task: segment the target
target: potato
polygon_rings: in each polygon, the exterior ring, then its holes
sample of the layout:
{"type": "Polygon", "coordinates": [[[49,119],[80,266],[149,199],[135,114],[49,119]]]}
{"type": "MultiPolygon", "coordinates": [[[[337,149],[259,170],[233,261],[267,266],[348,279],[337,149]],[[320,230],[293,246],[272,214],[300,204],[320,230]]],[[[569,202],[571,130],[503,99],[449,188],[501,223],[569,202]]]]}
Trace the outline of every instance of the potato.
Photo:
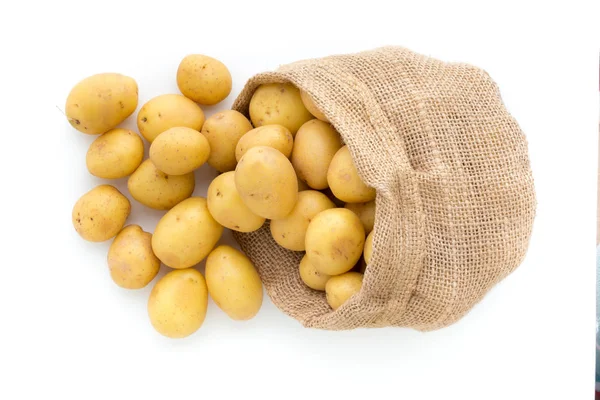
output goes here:
{"type": "Polygon", "coordinates": [[[179,65],[177,72],[177,84],[183,95],[192,100],[203,105],[214,105],[222,101],[230,94],[232,87],[232,77],[227,67],[220,61],[208,56],[199,54],[192,54],[185,57],[179,65]]]}
{"type": "Polygon", "coordinates": [[[323,193],[313,190],[308,190],[299,192],[297,202],[292,210],[288,215],[281,219],[271,221],[270,230],[273,238],[279,245],[289,250],[296,251],[305,251],[305,237],[308,226],[312,219],[319,213],[327,209],[336,207],[323,193]]]}
{"type": "Polygon", "coordinates": [[[237,162],[235,154],[237,143],[244,134],[253,129],[249,120],[242,114],[234,110],[226,110],[215,114],[208,118],[203,127],[202,133],[207,139],[210,145],[211,151],[210,155],[208,159],[208,164],[220,172],[225,172],[234,170],[237,162]]]}
{"type": "Polygon", "coordinates": [[[332,208],[321,212],[314,217],[307,228],[305,242],[306,253],[309,260],[319,272],[329,275],[338,275],[351,270],[361,256],[365,239],[364,229],[359,219],[352,211],[342,208],[332,208]]]}
{"type": "Polygon", "coordinates": [[[66,100],[65,113],[70,124],[79,131],[88,134],[102,134],[114,128],[128,117],[136,110],[138,103],[138,87],[136,81],[130,77],[115,73],[103,73],[91,76],[80,81],[73,87],[66,100]]]}
{"type": "Polygon", "coordinates": [[[290,161],[280,152],[270,147],[262,146],[256,146],[247,151],[238,164],[235,170],[235,184],[243,203],[255,214],[266,219],[281,219],[290,213],[296,203],[298,195],[297,177],[290,161]]]}
{"type": "Polygon", "coordinates": [[[156,256],[166,265],[172,268],[181,269],[191,267],[203,260],[213,248],[222,235],[223,227],[214,220],[207,207],[206,199],[199,197],[193,197],[183,201],[171,209],[159,220],[152,238],[152,248],[156,256]]]}
{"type": "Polygon", "coordinates": [[[367,186],[361,179],[351,157],[348,147],[344,146],[337,152],[331,161],[327,174],[327,180],[330,188],[335,196],[344,202],[351,203],[367,202],[375,199],[376,195],[375,189],[367,186]]]}
{"type": "Polygon", "coordinates": [[[110,274],[112,279],[118,286],[128,289],[139,289],[148,285],[158,273],[160,266],[160,261],[154,254],[151,247],[151,234],[142,230],[139,225],[129,225],[119,232],[113,241],[109,249],[108,256],[108,263],[110,274]]]}
{"type": "Polygon", "coordinates": [[[157,136],[150,146],[149,156],[156,168],[168,175],[185,175],[195,170],[204,164],[208,159],[210,152],[210,148],[208,140],[199,131],[185,127],[175,127],[167,130],[157,136]]]}
{"type": "Polygon", "coordinates": [[[254,93],[249,104],[249,112],[252,123],[256,127],[276,124],[285,126],[294,136],[302,124],[313,118],[313,117],[303,104],[299,91],[292,83],[273,83],[261,85],[254,93]]]}
{"type": "Polygon", "coordinates": [[[305,254],[300,262],[299,267],[299,273],[302,280],[306,285],[312,289],[320,291],[324,291],[326,286],[327,282],[332,276],[321,273],[315,269],[308,259],[308,258],[305,254]]]}
{"type": "Polygon", "coordinates": [[[364,259],[367,265],[370,261],[372,256],[372,252],[373,232],[375,231],[371,231],[367,236],[364,247],[364,259]]]}
{"type": "Polygon", "coordinates": [[[373,230],[375,219],[375,201],[369,201],[371,202],[355,203],[346,203],[344,207],[352,211],[358,216],[362,223],[366,234],[368,234],[373,230]]]}
{"type": "Polygon", "coordinates": [[[322,121],[326,122],[330,122],[329,121],[325,115],[319,110],[308,93],[300,89],[300,93],[302,101],[307,110],[315,117],[322,121]]]}
{"type": "Polygon", "coordinates": [[[151,292],[148,302],[148,313],[152,326],[161,334],[170,338],[184,338],[197,331],[203,323],[206,315],[208,300],[208,292],[205,280],[201,273],[194,269],[188,268],[169,272],[156,283],[151,292]]]}
{"type": "Polygon", "coordinates": [[[350,297],[359,292],[362,286],[363,274],[356,272],[346,272],[346,273],[336,276],[331,277],[327,282],[325,290],[326,292],[326,298],[329,305],[330,305],[334,311],[344,304],[350,297]]]}
{"type": "Polygon", "coordinates": [[[227,314],[232,320],[249,320],[257,314],[261,307],[263,299],[263,288],[259,275],[249,258],[239,251],[229,246],[221,245],[214,249],[207,258],[205,275],[209,293],[215,304],[227,314]]]}
{"type": "Polygon", "coordinates": [[[195,130],[200,131],[204,123],[205,119],[204,113],[200,107],[193,101],[181,95],[175,94],[165,94],[153,98],[143,105],[138,114],[137,119],[137,123],[138,129],[141,134],[148,142],[152,143],[157,136],[168,129],[175,127],[187,127],[195,130]]]}
{"type": "Polygon", "coordinates": [[[143,160],[144,152],[144,145],[142,140],[139,135],[129,130],[123,129],[113,129],[103,134],[93,141],[88,150],[86,157],[86,165],[89,172],[96,177],[107,179],[116,179],[128,176],[134,172],[143,160]]]}
{"type": "Polygon", "coordinates": [[[128,190],[134,199],[144,205],[151,208],[161,210],[166,210],[171,208],[185,199],[191,196],[195,187],[195,178],[193,172],[183,175],[168,175],[157,169],[151,160],[147,158],[128,179],[128,190]]]}
{"type": "Polygon", "coordinates": [[[220,175],[214,179],[208,187],[207,196],[207,205],[210,212],[213,217],[218,223],[227,228],[240,232],[251,232],[260,228],[265,223],[265,218],[255,215],[243,202],[235,186],[234,171],[230,171],[220,175]]]}
{"type": "Polygon", "coordinates": [[[103,242],[115,236],[123,227],[131,211],[131,206],[129,200],[117,189],[110,185],[99,185],[81,196],[74,206],[72,213],[72,222],[75,229],[80,236],[87,241],[96,242],[103,242]]]}
{"type": "Polygon", "coordinates": [[[289,158],[294,144],[293,137],[288,129],[281,125],[266,125],[251,130],[242,136],[238,142],[235,151],[236,160],[239,161],[248,149],[257,146],[266,146],[274,148],[278,150],[289,158]]]}
{"type": "Polygon", "coordinates": [[[320,190],[328,188],[327,174],[330,163],[337,151],[343,146],[341,138],[337,132],[330,124],[316,119],[312,119],[301,126],[296,135],[291,158],[292,163],[301,180],[305,181],[311,188],[320,190]]]}

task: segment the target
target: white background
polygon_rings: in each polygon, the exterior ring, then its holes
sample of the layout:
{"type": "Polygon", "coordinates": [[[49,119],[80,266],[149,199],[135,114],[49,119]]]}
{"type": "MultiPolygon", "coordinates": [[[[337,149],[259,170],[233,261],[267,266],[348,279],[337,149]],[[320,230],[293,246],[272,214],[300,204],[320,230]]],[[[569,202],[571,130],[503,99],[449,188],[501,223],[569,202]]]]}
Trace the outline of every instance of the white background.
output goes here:
{"type": "MultiPolygon", "coordinates": [[[[359,4],[324,2],[244,2],[243,6],[224,1],[163,2],[81,1],[5,2],[0,6],[1,60],[0,89],[2,123],[0,127],[2,264],[0,281],[0,399],[47,398],[54,394],[63,399],[231,398],[235,395],[267,398],[528,399],[591,399],[594,387],[594,256],[598,111],[598,12],[575,0],[562,8],[520,1],[458,3],[447,1],[382,2],[370,0],[359,4]],[[256,319],[243,323],[231,321],[210,302],[206,323],[195,335],[183,340],[164,339],[153,330],[146,315],[148,289],[130,292],[115,287],[105,266],[108,243],[94,244],[81,241],[71,225],[71,208],[80,195],[102,181],[87,174],[84,154],[93,139],[72,129],[60,111],[73,84],[93,73],[115,71],[135,77],[140,87],[140,106],[153,96],[177,91],[174,74],[181,58],[188,53],[203,53],[221,59],[231,70],[235,84],[231,96],[216,108],[206,109],[206,115],[227,108],[250,75],[298,59],[369,49],[384,45],[400,45],[449,61],[466,61],[486,69],[500,85],[504,100],[527,134],[539,205],[530,251],[521,268],[494,289],[469,315],[452,327],[427,334],[401,328],[336,332],[306,330],[266,301],[256,319]]],[[[138,223],[151,232],[160,214],[134,204],[130,223],[138,223]]],[[[206,185],[198,185],[195,195],[204,195],[206,185]]],[[[124,125],[135,128],[135,113],[124,125]]],[[[206,166],[197,178],[211,174],[206,166]]]]}

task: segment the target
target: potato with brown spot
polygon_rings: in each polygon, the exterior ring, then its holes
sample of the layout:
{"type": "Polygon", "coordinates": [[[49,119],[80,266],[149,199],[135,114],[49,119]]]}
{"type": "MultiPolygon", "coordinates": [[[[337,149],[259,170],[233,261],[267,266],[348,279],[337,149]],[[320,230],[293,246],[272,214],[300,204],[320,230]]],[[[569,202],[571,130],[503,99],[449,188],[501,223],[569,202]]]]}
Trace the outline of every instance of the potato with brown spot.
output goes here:
{"type": "Polygon", "coordinates": [[[360,177],[352,159],[350,152],[346,145],[337,151],[331,162],[327,174],[327,180],[330,188],[335,196],[346,203],[351,203],[368,202],[374,200],[376,196],[376,190],[368,186],[364,183],[360,177]]]}
{"type": "Polygon", "coordinates": [[[327,281],[331,278],[331,276],[320,272],[311,264],[306,255],[304,255],[300,262],[299,267],[299,273],[302,280],[309,288],[320,291],[324,291],[326,286],[327,281]]]}
{"type": "Polygon", "coordinates": [[[90,146],[86,155],[86,167],[91,174],[97,177],[107,179],[116,179],[125,177],[131,175],[138,167],[143,160],[144,152],[144,145],[140,136],[132,131],[124,129],[117,128],[109,131],[98,137],[90,146]]]}
{"type": "Polygon", "coordinates": [[[242,136],[238,142],[235,151],[236,160],[239,161],[244,154],[251,148],[257,146],[266,146],[274,148],[289,158],[292,152],[294,144],[294,140],[292,135],[288,129],[281,125],[266,125],[251,130],[242,136]]]}
{"type": "Polygon", "coordinates": [[[123,227],[131,211],[131,206],[129,200],[117,189],[110,185],[100,185],[85,193],[76,203],[72,211],[72,222],[75,229],[80,236],[84,239],[93,242],[103,242],[115,236],[123,227]]]}
{"type": "Polygon", "coordinates": [[[197,54],[192,54],[183,58],[179,65],[177,72],[177,85],[184,96],[202,105],[214,105],[222,101],[230,94],[232,87],[232,77],[227,67],[220,61],[216,59],[205,55],[197,54]]]}
{"type": "Polygon", "coordinates": [[[308,93],[302,90],[300,90],[301,100],[302,98],[303,103],[309,112],[315,117],[320,120],[325,122],[329,122],[329,121],[325,115],[319,109],[316,105],[313,100],[308,93]]]}
{"type": "Polygon", "coordinates": [[[140,289],[148,285],[158,273],[160,266],[160,261],[154,254],[151,247],[151,239],[152,235],[148,232],[143,231],[139,225],[130,225],[123,228],[115,238],[110,246],[107,259],[110,273],[112,280],[119,286],[126,289],[140,289]]]}
{"type": "Polygon", "coordinates": [[[248,119],[238,111],[232,110],[226,110],[215,114],[208,118],[202,129],[202,133],[207,139],[209,143],[211,151],[207,162],[212,167],[221,172],[231,171],[235,169],[237,162],[235,154],[237,144],[241,137],[254,128],[248,119]]]}
{"type": "Polygon", "coordinates": [[[354,295],[359,292],[362,286],[363,278],[363,274],[356,272],[345,272],[347,273],[332,277],[328,280],[325,288],[327,301],[334,311],[336,310],[346,302],[354,295]]]}
{"type": "Polygon", "coordinates": [[[344,207],[352,211],[358,216],[362,223],[366,234],[369,234],[373,229],[375,221],[375,201],[368,201],[370,202],[356,203],[346,203],[344,207]]]}
{"type": "Polygon", "coordinates": [[[156,168],[168,175],[184,175],[194,171],[200,167],[207,161],[210,154],[210,146],[208,141],[205,136],[198,131],[187,127],[174,127],[158,135],[156,139],[151,144],[149,152],[149,156],[156,168]]]}

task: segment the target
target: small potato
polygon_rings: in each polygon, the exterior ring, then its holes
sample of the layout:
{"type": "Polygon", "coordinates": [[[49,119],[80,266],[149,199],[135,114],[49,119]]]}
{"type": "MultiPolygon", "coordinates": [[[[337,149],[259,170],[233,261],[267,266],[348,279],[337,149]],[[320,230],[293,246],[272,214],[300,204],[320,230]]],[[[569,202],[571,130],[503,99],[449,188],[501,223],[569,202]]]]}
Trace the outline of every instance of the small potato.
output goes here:
{"type": "Polygon", "coordinates": [[[208,292],[205,280],[201,273],[194,269],[190,268],[169,272],[156,283],[151,292],[148,302],[148,314],[152,325],[158,333],[170,338],[184,338],[196,332],[204,322],[208,303],[208,292]]]}
{"type": "Polygon", "coordinates": [[[165,94],[153,98],[143,105],[138,113],[137,120],[138,129],[141,134],[148,142],[152,143],[157,136],[168,129],[175,127],[187,127],[195,130],[200,131],[204,123],[205,119],[204,113],[200,107],[193,101],[181,95],[175,94],[165,94]]]}
{"type": "Polygon", "coordinates": [[[324,291],[326,286],[327,282],[332,276],[321,273],[315,269],[308,259],[308,258],[305,254],[300,262],[299,267],[299,273],[302,280],[306,285],[312,289],[320,291],[324,291]]]}
{"type": "Polygon", "coordinates": [[[136,81],[130,77],[115,73],[103,73],[94,75],[84,79],[75,85],[69,94],[66,102],[65,113],[70,124],[79,131],[88,134],[102,134],[116,127],[134,112],[138,104],[138,87],[136,81]]]}
{"type": "Polygon", "coordinates": [[[140,136],[129,130],[117,128],[109,131],[98,137],[89,147],[86,157],[86,165],[89,172],[96,177],[107,179],[116,179],[128,176],[134,172],[143,160],[144,152],[144,145],[140,136]]]}
{"type": "Polygon", "coordinates": [[[371,231],[368,235],[365,242],[364,249],[364,259],[367,265],[370,261],[372,256],[372,252],[373,234],[374,231],[371,231]]]}
{"type": "Polygon", "coordinates": [[[342,208],[333,208],[321,212],[314,217],[310,223],[306,232],[305,246],[307,255],[309,260],[319,272],[329,275],[339,275],[352,269],[361,256],[365,240],[364,229],[359,219],[352,211],[342,208]]]}
{"type": "Polygon", "coordinates": [[[233,320],[249,320],[257,314],[261,307],[263,299],[263,288],[259,275],[251,261],[248,257],[239,251],[229,246],[221,245],[214,249],[207,258],[205,275],[209,293],[215,304],[233,320]]]}
{"type": "Polygon", "coordinates": [[[297,201],[298,195],[297,177],[290,161],[280,152],[270,147],[258,146],[248,150],[237,165],[234,176],[237,189],[244,204],[255,214],[267,219],[279,219],[289,215],[297,201]]]}
{"type": "Polygon", "coordinates": [[[157,136],[150,146],[149,157],[158,169],[168,175],[185,175],[195,170],[204,164],[208,159],[210,152],[210,148],[208,140],[199,131],[185,127],[175,127],[167,130],[157,136]]]}
{"type": "Polygon", "coordinates": [[[108,256],[108,264],[111,277],[114,282],[119,286],[126,289],[139,289],[148,285],[158,273],[160,266],[160,261],[154,254],[151,247],[151,234],[142,230],[141,226],[135,225],[129,225],[119,232],[113,241],[109,249],[108,256]]]}
{"type": "Polygon", "coordinates": [[[281,125],[266,125],[251,130],[242,136],[238,142],[235,151],[236,160],[239,161],[248,149],[257,146],[266,146],[274,148],[278,150],[289,158],[291,154],[294,143],[292,135],[288,129],[281,125]]]}
{"type": "Polygon", "coordinates": [[[234,171],[229,171],[218,176],[212,181],[208,188],[207,195],[207,202],[208,208],[211,214],[216,221],[223,226],[232,230],[240,232],[251,232],[260,228],[265,223],[265,218],[255,215],[243,202],[235,186],[234,171]]]}
{"type": "Polygon", "coordinates": [[[261,85],[254,93],[249,104],[249,112],[252,122],[255,127],[277,124],[285,126],[294,136],[302,124],[313,118],[313,117],[303,104],[299,91],[292,83],[273,83],[261,85]]]}
{"type": "Polygon", "coordinates": [[[131,206],[129,200],[117,189],[110,185],[100,185],[85,193],[76,203],[72,211],[72,222],[75,229],[80,236],[87,241],[96,242],[103,242],[115,236],[123,227],[131,211],[131,206]]]}
{"type": "Polygon", "coordinates": [[[346,273],[336,276],[330,278],[327,282],[325,290],[326,292],[326,298],[329,305],[335,310],[345,303],[350,297],[359,292],[362,286],[363,274],[356,272],[346,272],[346,273]]]}
{"type": "Polygon", "coordinates": [[[151,208],[161,210],[168,210],[185,199],[191,196],[195,187],[195,178],[193,172],[183,175],[168,175],[157,169],[151,160],[147,158],[128,179],[128,190],[134,199],[144,205],[151,208]]]}
{"type": "Polygon", "coordinates": [[[235,154],[237,144],[242,136],[252,129],[251,123],[244,115],[237,111],[233,110],[226,110],[215,114],[208,118],[203,127],[202,133],[207,139],[210,145],[211,152],[207,163],[221,173],[234,170],[237,162],[235,154]]]}
{"type": "Polygon", "coordinates": [[[336,207],[323,193],[313,190],[308,190],[299,192],[297,202],[292,210],[288,215],[281,219],[271,221],[270,230],[273,238],[279,245],[289,250],[296,251],[305,251],[305,237],[308,226],[312,219],[319,213],[327,209],[336,207]]]}
{"type": "Polygon", "coordinates": [[[351,157],[348,147],[344,146],[337,152],[331,161],[327,174],[327,179],[329,186],[336,197],[345,202],[350,203],[368,202],[375,199],[376,195],[375,189],[367,186],[361,179],[351,157]]]}
{"type": "Polygon", "coordinates": [[[208,56],[199,54],[191,54],[182,59],[177,71],[177,84],[183,95],[192,100],[203,105],[214,105],[222,101],[230,94],[232,87],[232,77],[227,67],[220,61],[208,56]]]}
{"type": "Polygon", "coordinates": [[[352,211],[358,216],[362,223],[366,234],[368,234],[373,230],[375,219],[375,201],[369,201],[371,202],[359,203],[346,203],[344,207],[352,211]]]}
{"type": "Polygon", "coordinates": [[[213,248],[222,235],[223,227],[214,220],[207,207],[206,199],[199,197],[192,197],[181,202],[170,210],[159,220],[152,238],[152,248],[155,255],[166,265],[172,268],[181,269],[191,267],[203,260],[213,248]]]}
{"type": "Polygon", "coordinates": [[[319,190],[326,189],[328,186],[327,174],[331,161],[338,150],[343,146],[341,138],[337,132],[330,124],[316,119],[312,119],[301,126],[296,135],[291,160],[294,167],[298,174],[300,179],[306,182],[311,188],[319,190]]]}
{"type": "Polygon", "coordinates": [[[303,103],[307,109],[312,115],[320,120],[325,122],[329,122],[329,121],[325,115],[319,110],[308,93],[302,90],[300,90],[301,100],[302,98],[303,103]]]}

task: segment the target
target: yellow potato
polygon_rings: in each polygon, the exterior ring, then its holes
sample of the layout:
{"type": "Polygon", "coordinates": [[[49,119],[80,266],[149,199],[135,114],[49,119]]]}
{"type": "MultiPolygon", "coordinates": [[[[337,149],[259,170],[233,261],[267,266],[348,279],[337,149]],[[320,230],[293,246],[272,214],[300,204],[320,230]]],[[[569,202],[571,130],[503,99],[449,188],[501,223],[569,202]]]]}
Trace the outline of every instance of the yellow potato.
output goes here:
{"type": "Polygon", "coordinates": [[[327,282],[332,276],[321,273],[315,269],[308,259],[307,255],[304,255],[300,262],[299,267],[299,273],[302,280],[307,286],[315,290],[324,291],[326,286],[327,282]]]}
{"type": "Polygon", "coordinates": [[[235,186],[234,171],[230,171],[220,175],[214,179],[208,187],[207,196],[207,203],[209,211],[215,220],[224,227],[241,232],[251,232],[260,228],[265,223],[265,218],[255,215],[243,202],[235,186]]]}
{"type": "Polygon", "coordinates": [[[160,261],[154,254],[151,247],[151,234],[142,230],[141,226],[135,225],[129,225],[119,232],[113,241],[109,249],[108,256],[108,263],[110,274],[112,279],[118,286],[128,289],[139,289],[148,285],[158,273],[160,266],[160,261]]]}
{"type": "Polygon", "coordinates": [[[330,124],[317,119],[313,119],[303,124],[295,136],[294,146],[291,158],[292,163],[301,180],[305,181],[311,188],[320,190],[328,188],[327,173],[331,161],[336,153],[342,146],[342,141],[340,136],[337,132],[330,124]]]}
{"type": "Polygon", "coordinates": [[[65,113],[70,124],[79,131],[88,134],[102,134],[116,127],[134,112],[138,104],[138,87],[136,81],[130,77],[115,73],[103,73],[94,75],[84,79],[75,85],[69,94],[66,102],[65,113]]]}
{"type": "Polygon", "coordinates": [[[266,146],[275,148],[289,158],[294,144],[293,137],[288,129],[281,125],[266,125],[251,130],[242,136],[238,142],[235,151],[236,160],[239,161],[248,149],[257,146],[266,146]]]}
{"type": "Polygon", "coordinates": [[[116,128],[104,133],[92,142],[88,150],[86,157],[86,165],[89,172],[96,177],[107,179],[116,179],[128,176],[134,172],[143,160],[144,152],[144,145],[142,140],[139,135],[129,130],[116,128]]]}
{"type": "Polygon", "coordinates": [[[75,229],[80,236],[87,241],[96,242],[103,242],[115,236],[123,227],[131,211],[131,206],[129,201],[121,192],[111,185],[100,185],[85,193],[76,203],[72,211],[72,222],[75,229]]]}
{"type": "Polygon", "coordinates": [[[359,292],[362,286],[363,274],[356,272],[346,272],[346,273],[336,276],[330,278],[327,282],[325,290],[326,292],[326,298],[329,305],[335,310],[344,304],[350,297],[359,292]]]}
{"type": "Polygon", "coordinates": [[[247,151],[238,164],[235,171],[235,184],[243,202],[254,214],[269,219],[281,219],[290,213],[296,203],[298,195],[297,177],[290,161],[280,152],[270,147],[262,146],[256,146],[247,151]]]}
{"type": "Polygon", "coordinates": [[[242,136],[252,129],[250,121],[242,114],[234,110],[226,110],[215,114],[208,118],[203,127],[202,133],[207,139],[210,145],[211,152],[207,163],[221,173],[234,170],[237,162],[235,154],[237,144],[242,136]]]}
{"type": "Polygon", "coordinates": [[[320,111],[308,93],[302,90],[300,90],[301,100],[302,98],[303,103],[307,109],[312,115],[320,120],[325,122],[329,122],[329,121],[325,115],[320,111]]]}
{"type": "Polygon", "coordinates": [[[366,234],[368,234],[373,230],[375,219],[375,201],[368,201],[370,202],[356,203],[346,203],[344,207],[352,211],[358,216],[362,223],[366,234]]]}
{"type": "Polygon", "coordinates": [[[344,202],[351,203],[367,202],[375,199],[376,195],[375,189],[367,186],[361,179],[351,157],[348,147],[344,146],[337,152],[331,161],[327,174],[327,180],[330,188],[335,196],[344,202]]]}
{"type": "Polygon", "coordinates": [[[305,237],[308,226],[312,219],[319,213],[327,209],[336,207],[323,193],[313,190],[299,191],[297,202],[291,212],[283,218],[271,221],[270,228],[272,236],[279,245],[289,250],[296,251],[305,251],[305,237]]]}
{"type": "Polygon", "coordinates": [[[359,219],[352,211],[342,208],[333,208],[321,212],[314,217],[310,223],[306,232],[305,244],[306,252],[309,260],[319,272],[329,275],[338,275],[352,269],[361,256],[365,240],[364,229],[359,219]]]}
{"type": "Polygon", "coordinates": [[[169,272],[156,283],[151,292],[148,302],[148,313],[152,326],[161,334],[170,338],[184,338],[196,332],[204,322],[206,314],[208,301],[208,292],[205,280],[201,273],[194,269],[189,268],[169,272]]]}
{"type": "Polygon", "coordinates": [[[367,265],[370,262],[372,255],[373,231],[371,231],[367,236],[364,247],[364,259],[367,265]]]}
{"type": "Polygon", "coordinates": [[[191,172],[203,165],[208,159],[210,152],[210,148],[208,140],[199,131],[185,127],[174,127],[158,135],[151,145],[149,152],[149,156],[155,166],[161,171],[169,175],[183,175],[191,172]]]}
{"type": "Polygon", "coordinates": [[[138,129],[141,134],[148,142],[152,143],[157,136],[168,129],[175,127],[187,127],[195,130],[200,131],[204,123],[205,119],[204,113],[200,107],[193,101],[181,95],[175,94],[165,94],[153,98],[143,105],[138,113],[137,120],[138,129]]]}
{"type": "Polygon", "coordinates": [[[192,197],[181,202],[166,213],[157,224],[152,240],[152,248],[156,256],[166,265],[172,268],[181,269],[191,267],[203,260],[213,248],[222,235],[223,227],[216,222],[208,211],[206,199],[199,197],[192,197]]]}
{"type": "Polygon", "coordinates": [[[254,92],[249,105],[249,112],[252,122],[255,127],[277,124],[285,126],[294,136],[301,125],[313,117],[303,104],[299,91],[292,83],[272,83],[262,85],[254,92]]]}
{"type": "Polygon", "coordinates": [[[128,179],[128,190],[134,199],[144,205],[151,208],[161,210],[166,210],[171,208],[185,199],[191,196],[195,187],[195,178],[193,172],[183,175],[168,175],[157,169],[151,160],[147,158],[128,179]]]}
{"type": "Polygon", "coordinates": [[[209,293],[215,304],[227,314],[232,320],[248,320],[254,317],[261,308],[263,297],[262,283],[258,273],[249,258],[239,251],[229,246],[221,245],[214,249],[207,258],[205,275],[209,293]]]}
{"type": "Polygon", "coordinates": [[[192,100],[203,105],[213,105],[218,103],[225,99],[230,93],[232,88],[232,77],[227,67],[220,61],[208,56],[199,54],[191,54],[182,59],[177,71],[177,84],[183,95],[192,100]]]}

